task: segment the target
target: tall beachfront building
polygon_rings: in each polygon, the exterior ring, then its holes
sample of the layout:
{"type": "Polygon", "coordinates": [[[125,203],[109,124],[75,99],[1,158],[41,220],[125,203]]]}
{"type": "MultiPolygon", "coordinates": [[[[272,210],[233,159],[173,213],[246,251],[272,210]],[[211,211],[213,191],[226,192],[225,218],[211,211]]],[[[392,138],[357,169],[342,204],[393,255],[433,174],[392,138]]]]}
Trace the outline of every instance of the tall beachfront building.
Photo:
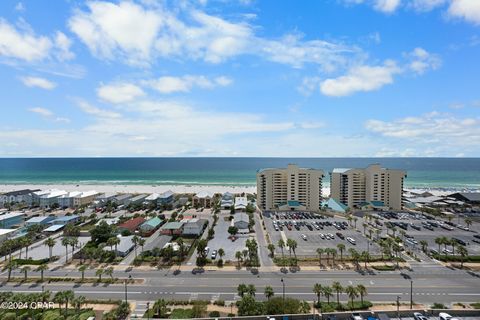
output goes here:
{"type": "Polygon", "coordinates": [[[339,201],[351,208],[357,208],[366,203],[370,203],[376,206],[383,207],[388,207],[395,210],[402,210],[402,199],[404,178],[406,177],[406,171],[392,169],[382,168],[380,164],[373,164],[365,168],[335,168],[330,174],[330,180],[331,198],[339,201]]]}
{"type": "Polygon", "coordinates": [[[322,180],[325,174],[322,170],[307,168],[300,168],[296,165],[290,164],[285,168],[272,168],[259,170],[257,173],[257,204],[260,209],[265,210],[289,210],[302,209],[314,211],[319,211],[322,200],[322,180]]]}

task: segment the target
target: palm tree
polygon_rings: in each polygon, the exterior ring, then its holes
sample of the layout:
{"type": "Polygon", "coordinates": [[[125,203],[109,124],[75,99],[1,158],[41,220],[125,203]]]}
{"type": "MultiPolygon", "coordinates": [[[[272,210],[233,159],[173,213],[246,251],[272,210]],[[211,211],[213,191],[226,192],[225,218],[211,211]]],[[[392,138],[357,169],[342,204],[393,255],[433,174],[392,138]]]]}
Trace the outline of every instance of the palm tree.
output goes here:
{"type": "Polygon", "coordinates": [[[350,226],[352,226],[352,222],[351,224],[353,218],[352,217],[350,214],[347,218],[348,221],[350,226]]]}
{"type": "Polygon", "coordinates": [[[235,256],[236,260],[237,258],[238,267],[240,268],[241,266],[240,261],[241,263],[242,256],[242,252],[240,251],[236,251],[235,256]]]}
{"type": "Polygon", "coordinates": [[[472,219],[468,217],[467,216],[464,220],[465,223],[468,228],[470,227],[472,223],[472,219]]]}
{"type": "Polygon", "coordinates": [[[370,253],[369,255],[368,251],[363,251],[361,254],[361,256],[364,262],[364,266],[366,270],[367,268],[367,263],[369,262],[370,258],[370,253]]]}
{"type": "Polygon", "coordinates": [[[455,248],[457,244],[456,240],[452,239],[450,239],[450,244],[452,248],[452,255],[455,255],[455,248]]]}
{"type": "Polygon", "coordinates": [[[256,292],[256,289],[254,285],[253,284],[249,284],[247,287],[247,292],[250,296],[254,297],[256,292]]]}
{"type": "Polygon", "coordinates": [[[218,250],[218,254],[220,258],[221,260],[225,254],[225,252],[223,248],[221,248],[218,250]]]}
{"type": "Polygon", "coordinates": [[[8,275],[7,282],[10,281],[11,277],[11,274],[12,270],[16,269],[18,267],[18,263],[14,260],[12,260],[8,262],[6,267],[8,270],[8,275]]]}
{"type": "Polygon", "coordinates": [[[68,291],[64,291],[65,305],[65,318],[67,317],[68,313],[68,303],[74,299],[74,292],[71,290],[66,290],[68,291]]]}
{"type": "Polygon", "coordinates": [[[117,237],[114,236],[107,239],[109,240],[106,241],[106,245],[110,247],[110,251],[113,251],[113,248],[115,245],[117,237]]]}
{"type": "Polygon", "coordinates": [[[339,250],[340,254],[341,261],[343,264],[343,253],[345,249],[345,245],[342,243],[341,243],[337,245],[337,249],[339,250]]]}
{"type": "Polygon", "coordinates": [[[134,235],[132,239],[132,241],[134,245],[135,255],[135,259],[137,256],[137,246],[139,243],[140,238],[136,235],[134,235]]]}
{"type": "Polygon", "coordinates": [[[363,227],[363,233],[365,237],[366,235],[366,229],[368,226],[368,224],[364,222],[362,225],[363,227]]]}
{"type": "Polygon", "coordinates": [[[277,246],[281,249],[282,255],[282,260],[284,263],[285,265],[284,252],[285,243],[283,239],[280,239],[277,244],[277,246]]]}
{"type": "Polygon", "coordinates": [[[185,253],[184,250],[185,252],[185,243],[184,241],[180,236],[176,241],[179,247],[180,258],[184,259],[183,258],[183,257],[185,253]]]}
{"type": "Polygon", "coordinates": [[[317,283],[313,286],[313,291],[317,297],[317,304],[320,305],[320,298],[323,292],[323,289],[321,284],[317,283]]]}
{"type": "Polygon", "coordinates": [[[48,265],[45,263],[41,264],[40,264],[36,270],[37,272],[41,272],[41,282],[45,281],[44,280],[44,271],[48,270],[48,265]]]}
{"type": "Polygon", "coordinates": [[[30,266],[23,266],[21,269],[22,272],[24,272],[24,281],[27,281],[27,273],[31,270],[30,266]]]}
{"type": "Polygon", "coordinates": [[[247,291],[247,285],[246,285],[242,283],[237,286],[237,292],[239,296],[243,298],[243,297],[247,291]]]}
{"type": "Polygon", "coordinates": [[[267,247],[270,252],[270,255],[273,259],[275,251],[275,245],[273,243],[269,243],[267,247]]]}
{"type": "Polygon", "coordinates": [[[269,299],[270,301],[270,298],[274,296],[274,292],[272,287],[270,286],[266,286],[264,292],[264,294],[268,301],[269,299]]]}
{"type": "Polygon", "coordinates": [[[106,269],[105,268],[104,273],[105,275],[110,277],[112,281],[113,279],[113,271],[114,271],[113,267],[110,267],[106,269]]]}
{"type": "Polygon", "coordinates": [[[45,240],[44,245],[49,247],[49,259],[51,262],[52,256],[52,250],[56,243],[56,241],[52,238],[50,237],[45,240]]]}
{"type": "Polygon", "coordinates": [[[422,251],[425,253],[427,249],[428,245],[428,242],[426,240],[422,240],[421,239],[420,244],[422,248],[422,251]]]}
{"type": "Polygon", "coordinates": [[[335,258],[337,255],[337,250],[335,248],[331,248],[330,251],[330,252],[332,256],[332,268],[334,268],[335,262],[335,258]]]}
{"type": "Polygon", "coordinates": [[[351,285],[350,285],[345,288],[345,292],[350,299],[351,301],[351,309],[353,309],[354,304],[354,300],[358,295],[358,293],[357,288],[351,285]]]}
{"type": "Polygon", "coordinates": [[[33,243],[33,239],[32,238],[27,236],[27,237],[24,238],[24,242],[23,243],[25,246],[26,250],[26,254],[25,259],[28,259],[28,254],[29,248],[32,244],[33,243]]]}
{"type": "Polygon", "coordinates": [[[96,272],[96,277],[97,275],[99,277],[98,281],[101,282],[102,280],[102,276],[104,272],[104,270],[102,269],[97,269],[96,272]]]}
{"type": "Polygon", "coordinates": [[[146,240],[144,238],[140,238],[138,241],[138,243],[141,247],[142,248],[141,252],[143,253],[144,249],[144,247],[146,240]]]}
{"type": "Polygon", "coordinates": [[[461,257],[462,258],[461,261],[461,268],[463,268],[463,266],[465,259],[468,255],[468,251],[465,246],[459,246],[457,252],[458,250],[458,253],[461,257]]]}
{"type": "Polygon", "coordinates": [[[70,240],[70,245],[72,248],[72,262],[73,260],[73,253],[75,248],[78,244],[79,242],[78,237],[71,237],[70,240]]]}
{"type": "Polygon", "coordinates": [[[54,302],[58,303],[60,311],[62,308],[62,304],[65,303],[66,300],[65,293],[64,291],[58,291],[55,295],[53,299],[54,302]]]}
{"type": "Polygon", "coordinates": [[[70,239],[66,237],[63,237],[61,243],[64,247],[65,245],[66,253],[66,264],[68,261],[68,247],[70,244],[70,239]]]}
{"type": "Polygon", "coordinates": [[[364,303],[363,299],[366,294],[367,296],[367,290],[365,286],[361,284],[360,284],[356,286],[357,291],[360,296],[361,300],[361,303],[363,307],[363,301],[364,303]]]}
{"type": "Polygon", "coordinates": [[[339,298],[340,293],[343,292],[343,288],[339,282],[338,281],[334,281],[332,284],[332,289],[336,292],[337,300],[337,305],[340,305],[339,298]]]}
{"type": "Polygon", "coordinates": [[[73,299],[75,300],[71,301],[75,308],[77,313],[80,311],[82,305],[86,302],[86,298],[83,296],[79,296],[73,299]]]}
{"type": "Polygon", "coordinates": [[[327,299],[327,304],[330,304],[330,299],[333,295],[333,290],[332,288],[328,286],[324,286],[323,289],[323,294],[327,299]]]}
{"type": "Polygon", "coordinates": [[[358,218],[357,217],[353,217],[354,225],[355,230],[357,228],[357,224],[358,218]]]}
{"type": "Polygon", "coordinates": [[[84,280],[84,275],[87,268],[87,266],[85,265],[81,265],[78,270],[80,271],[82,275],[81,278],[82,283],[84,280]]]}
{"type": "Polygon", "coordinates": [[[319,266],[321,266],[321,262],[322,254],[324,253],[324,249],[322,248],[317,248],[316,252],[319,257],[319,266]]]}

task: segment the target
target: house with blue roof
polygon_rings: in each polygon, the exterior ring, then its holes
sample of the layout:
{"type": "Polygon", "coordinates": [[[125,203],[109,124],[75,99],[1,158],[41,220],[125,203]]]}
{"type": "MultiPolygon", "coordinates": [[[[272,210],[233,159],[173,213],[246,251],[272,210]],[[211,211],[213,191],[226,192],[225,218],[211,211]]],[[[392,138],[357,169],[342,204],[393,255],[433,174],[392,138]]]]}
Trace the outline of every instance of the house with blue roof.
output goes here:
{"type": "Polygon", "coordinates": [[[163,220],[158,217],[154,217],[154,218],[148,220],[141,224],[139,228],[141,233],[146,236],[148,236],[155,232],[162,224],[163,222],[163,220]]]}
{"type": "Polygon", "coordinates": [[[72,216],[67,216],[59,217],[53,220],[48,224],[52,225],[61,225],[74,224],[78,222],[79,220],[79,216],[77,215],[70,215],[72,216]]]}

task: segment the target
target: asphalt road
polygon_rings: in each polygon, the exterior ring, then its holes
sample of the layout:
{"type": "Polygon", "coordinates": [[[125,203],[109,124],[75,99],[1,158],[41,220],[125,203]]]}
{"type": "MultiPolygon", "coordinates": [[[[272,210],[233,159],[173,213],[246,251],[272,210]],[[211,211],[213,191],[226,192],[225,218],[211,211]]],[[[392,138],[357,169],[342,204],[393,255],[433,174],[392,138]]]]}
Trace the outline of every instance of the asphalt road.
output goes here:
{"type": "MultiPolygon", "coordinates": [[[[366,286],[368,291],[367,299],[374,302],[393,302],[399,295],[402,302],[408,303],[410,299],[410,280],[405,278],[398,272],[379,272],[363,275],[354,271],[334,271],[330,272],[304,271],[284,274],[280,272],[261,272],[255,275],[248,271],[209,271],[199,274],[184,271],[177,275],[168,270],[148,271],[116,272],[115,277],[124,278],[130,274],[135,278],[145,278],[144,284],[128,285],[128,296],[129,300],[148,301],[153,301],[160,298],[177,299],[191,299],[214,300],[220,299],[230,301],[238,299],[236,288],[240,283],[253,284],[257,287],[257,298],[263,299],[264,286],[271,285],[277,295],[282,293],[282,285],[280,278],[284,278],[286,295],[311,301],[317,299],[312,292],[313,284],[317,282],[328,286],[334,281],[339,281],[343,286],[362,284],[366,286]]],[[[452,270],[433,266],[421,268],[411,272],[405,272],[413,281],[413,298],[415,302],[427,303],[440,302],[445,303],[460,302],[476,302],[480,300],[480,279],[460,270],[452,270]]],[[[88,284],[78,285],[67,283],[46,284],[45,289],[55,292],[61,290],[73,289],[76,294],[83,295],[89,298],[105,298],[124,299],[124,285],[98,285],[88,284]]],[[[41,292],[41,285],[35,284],[23,284],[1,283],[0,291],[29,292],[41,292]]],[[[54,271],[46,272],[46,276],[79,276],[77,271],[54,271]]],[[[94,276],[94,270],[88,270],[86,276],[94,276]]],[[[341,300],[346,301],[347,297],[341,294],[341,300]]],[[[22,276],[20,272],[15,276],[22,276]]]]}

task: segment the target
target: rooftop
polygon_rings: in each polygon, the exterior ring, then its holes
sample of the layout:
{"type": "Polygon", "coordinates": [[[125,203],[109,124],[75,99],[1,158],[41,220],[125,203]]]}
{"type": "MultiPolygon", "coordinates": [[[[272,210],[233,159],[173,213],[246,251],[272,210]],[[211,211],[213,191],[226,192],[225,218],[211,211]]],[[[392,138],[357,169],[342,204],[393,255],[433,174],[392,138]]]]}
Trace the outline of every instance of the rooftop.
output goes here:
{"type": "Polygon", "coordinates": [[[60,230],[66,226],[62,225],[51,225],[51,226],[45,229],[44,228],[44,232],[55,232],[59,230],[60,230]]]}
{"type": "Polygon", "coordinates": [[[120,228],[124,228],[127,229],[132,230],[136,229],[138,226],[145,222],[145,219],[141,217],[137,217],[129,220],[117,226],[120,228]]]}
{"type": "Polygon", "coordinates": [[[26,214],[22,212],[11,212],[9,213],[5,213],[7,214],[0,215],[0,221],[6,220],[12,218],[23,216],[27,215],[26,214]]]}
{"type": "Polygon", "coordinates": [[[185,222],[183,220],[181,221],[169,222],[162,226],[161,229],[164,230],[176,230],[181,228],[185,222]]]}
{"type": "Polygon", "coordinates": [[[9,234],[14,232],[18,229],[0,229],[0,236],[9,234]]]}
{"type": "Polygon", "coordinates": [[[9,192],[2,194],[5,196],[16,196],[29,194],[37,191],[41,191],[38,189],[33,190],[29,189],[25,189],[21,190],[18,190],[9,192]]]}

